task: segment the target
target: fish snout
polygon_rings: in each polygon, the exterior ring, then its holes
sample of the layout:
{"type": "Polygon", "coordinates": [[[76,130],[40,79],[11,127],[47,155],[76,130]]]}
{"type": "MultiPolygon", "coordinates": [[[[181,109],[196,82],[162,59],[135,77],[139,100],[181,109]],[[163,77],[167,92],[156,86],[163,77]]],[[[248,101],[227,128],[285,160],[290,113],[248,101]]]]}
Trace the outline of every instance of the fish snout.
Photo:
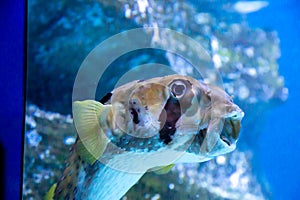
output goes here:
{"type": "Polygon", "coordinates": [[[224,119],[224,123],[222,131],[220,135],[221,140],[227,144],[229,146],[233,144],[235,144],[238,139],[240,133],[241,125],[241,120],[242,120],[244,116],[244,112],[239,108],[238,108],[224,119]]]}
{"type": "Polygon", "coordinates": [[[236,106],[235,111],[232,112],[226,117],[230,118],[235,121],[238,120],[236,121],[241,121],[243,118],[245,114],[244,113],[238,106],[236,106]]]}

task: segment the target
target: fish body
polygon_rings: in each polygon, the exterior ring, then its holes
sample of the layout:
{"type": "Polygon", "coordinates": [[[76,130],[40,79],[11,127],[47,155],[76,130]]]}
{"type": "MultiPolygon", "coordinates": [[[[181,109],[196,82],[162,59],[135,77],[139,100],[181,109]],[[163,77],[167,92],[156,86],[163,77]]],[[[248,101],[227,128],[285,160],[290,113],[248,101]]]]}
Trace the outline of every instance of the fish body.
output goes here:
{"type": "Polygon", "coordinates": [[[72,149],[72,153],[67,163],[68,163],[63,175],[53,192],[54,199],[119,199],[148,171],[156,171],[160,173],[168,170],[176,163],[201,162],[211,159],[216,156],[233,151],[240,132],[240,122],[244,115],[243,111],[233,103],[232,98],[221,89],[215,86],[205,84],[187,76],[171,75],[172,76],[159,77],[143,81],[139,80],[128,83],[115,89],[98,102],[93,100],[77,101],[73,103],[73,113],[74,123],[79,136],[72,149]]]}

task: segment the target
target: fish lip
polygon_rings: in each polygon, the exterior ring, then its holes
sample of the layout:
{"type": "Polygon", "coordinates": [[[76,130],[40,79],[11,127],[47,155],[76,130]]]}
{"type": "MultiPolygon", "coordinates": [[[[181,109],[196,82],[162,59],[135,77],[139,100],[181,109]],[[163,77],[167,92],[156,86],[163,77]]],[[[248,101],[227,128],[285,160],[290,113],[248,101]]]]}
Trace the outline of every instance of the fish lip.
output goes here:
{"type": "Polygon", "coordinates": [[[241,124],[241,120],[233,117],[228,117],[224,119],[224,122],[222,130],[220,134],[220,138],[224,144],[225,143],[227,146],[231,146],[233,144],[235,144],[238,139],[240,132],[241,124]]]}
{"type": "Polygon", "coordinates": [[[233,143],[232,142],[224,136],[222,135],[220,135],[220,139],[229,146],[233,143]]]}
{"type": "MultiPolygon", "coordinates": [[[[231,117],[225,117],[222,119],[223,123],[222,131],[220,133],[219,140],[227,146],[231,146],[237,142],[240,132],[241,124],[241,120],[230,116],[231,117]]],[[[197,139],[198,144],[199,143],[200,147],[203,143],[207,134],[208,125],[201,127],[198,131],[196,135],[197,139]]]]}

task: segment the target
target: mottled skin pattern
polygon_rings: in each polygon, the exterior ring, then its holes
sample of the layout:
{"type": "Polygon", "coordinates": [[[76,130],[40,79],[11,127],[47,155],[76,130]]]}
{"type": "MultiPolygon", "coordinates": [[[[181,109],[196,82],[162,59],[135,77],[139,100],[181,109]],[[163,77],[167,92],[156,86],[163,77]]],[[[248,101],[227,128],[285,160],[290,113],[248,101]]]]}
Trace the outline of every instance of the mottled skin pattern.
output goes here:
{"type": "Polygon", "coordinates": [[[55,192],[54,199],[74,199],[76,194],[78,177],[80,168],[81,164],[82,166],[82,161],[77,153],[77,145],[75,144],[71,147],[70,152],[70,156],[66,162],[66,166],[62,176],[59,181],[56,188],[55,192]]]}
{"type": "MultiPolygon", "coordinates": [[[[240,108],[233,103],[231,97],[218,87],[202,83],[188,76],[173,75],[155,78],[144,81],[134,81],[117,88],[102,99],[102,103],[112,109],[105,116],[101,116],[100,124],[110,141],[99,161],[91,165],[83,162],[84,158],[80,158],[77,151],[78,139],[72,148],[70,157],[62,177],[57,184],[54,199],[79,199],[84,197],[88,199],[100,199],[121,198],[130,188],[146,171],[156,167],[183,162],[203,162],[221,154],[227,153],[234,150],[236,141],[240,131],[240,122],[244,115],[240,108]],[[113,177],[106,178],[104,184],[101,178],[110,173],[117,177],[119,170],[111,170],[107,165],[116,169],[121,166],[128,171],[133,167],[139,174],[129,183],[121,178],[117,180],[113,177]],[[168,161],[167,157],[172,157],[174,153],[178,157],[172,162],[168,161]],[[113,191],[123,190],[114,196],[113,191]],[[100,186],[105,184],[106,190],[100,186]],[[114,149],[114,145],[121,149],[114,149]],[[102,164],[106,162],[107,166],[102,164]]],[[[120,177],[127,175],[121,173],[120,177]]]]}

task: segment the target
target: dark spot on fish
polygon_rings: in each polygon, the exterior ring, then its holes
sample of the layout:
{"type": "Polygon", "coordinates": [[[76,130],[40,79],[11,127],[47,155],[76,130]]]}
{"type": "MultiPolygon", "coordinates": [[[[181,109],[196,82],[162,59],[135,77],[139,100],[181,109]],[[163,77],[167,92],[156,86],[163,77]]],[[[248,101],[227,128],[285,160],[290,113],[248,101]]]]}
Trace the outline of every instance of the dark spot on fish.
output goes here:
{"type": "Polygon", "coordinates": [[[166,126],[168,129],[172,129],[173,128],[173,124],[169,122],[166,122],[166,126]]]}
{"type": "Polygon", "coordinates": [[[73,192],[74,196],[75,196],[78,190],[78,188],[76,186],[73,190],[73,192]]]}
{"type": "Polygon", "coordinates": [[[109,101],[112,95],[112,93],[107,93],[104,97],[103,96],[99,102],[103,104],[104,104],[109,101]]]}
{"type": "Polygon", "coordinates": [[[207,132],[207,129],[201,129],[199,132],[200,135],[203,139],[205,136],[205,132],[207,132]]]}
{"type": "Polygon", "coordinates": [[[185,80],[190,84],[191,87],[192,85],[192,84],[189,80],[185,80]]]}
{"type": "Polygon", "coordinates": [[[56,192],[59,194],[63,193],[62,192],[62,188],[58,188],[56,192]]]}
{"type": "Polygon", "coordinates": [[[80,166],[78,162],[76,165],[76,170],[78,171],[80,166]]]}
{"type": "MultiPolygon", "coordinates": [[[[144,79],[140,79],[142,80],[138,80],[137,83],[139,83],[145,81],[144,79]]],[[[141,85],[141,87],[142,87],[142,86],[141,85]]]]}
{"type": "Polygon", "coordinates": [[[73,186],[73,184],[72,183],[68,183],[67,188],[70,190],[73,186]]]}
{"type": "Polygon", "coordinates": [[[63,181],[65,178],[64,174],[60,179],[60,181],[63,181]]]}
{"type": "Polygon", "coordinates": [[[64,198],[65,200],[69,200],[70,199],[70,195],[71,194],[67,193],[64,198]]]}
{"type": "Polygon", "coordinates": [[[136,109],[132,108],[130,108],[130,113],[132,114],[132,118],[134,123],[137,124],[140,122],[138,115],[138,111],[137,113],[136,109]]]}
{"type": "Polygon", "coordinates": [[[176,98],[170,97],[167,101],[166,106],[165,104],[164,111],[160,114],[160,118],[159,121],[164,122],[163,120],[166,119],[165,123],[162,125],[161,123],[161,129],[159,132],[160,139],[166,144],[169,144],[172,140],[171,136],[175,134],[176,130],[176,123],[180,117],[181,115],[181,111],[179,102],[176,98]]]}
{"type": "Polygon", "coordinates": [[[144,110],[148,110],[148,106],[143,107],[146,109],[144,110]]]}

